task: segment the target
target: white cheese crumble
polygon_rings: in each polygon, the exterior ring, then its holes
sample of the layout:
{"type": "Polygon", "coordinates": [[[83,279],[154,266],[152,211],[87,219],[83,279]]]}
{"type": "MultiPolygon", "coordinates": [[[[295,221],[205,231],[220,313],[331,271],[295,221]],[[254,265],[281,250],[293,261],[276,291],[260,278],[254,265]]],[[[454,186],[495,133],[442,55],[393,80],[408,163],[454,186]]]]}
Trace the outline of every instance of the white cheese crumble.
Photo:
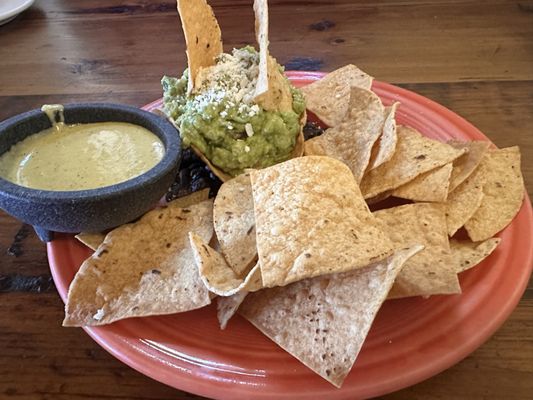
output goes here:
{"type": "Polygon", "coordinates": [[[259,56],[256,52],[251,52],[245,49],[233,49],[232,54],[223,53],[218,57],[214,66],[201,69],[196,79],[197,92],[194,98],[192,106],[201,112],[208,106],[213,106],[217,107],[224,101],[226,111],[222,111],[218,114],[223,118],[226,118],[230,109],[238,106],[236,112],[242,116],[252,117],[258,113],[260,109],[257,105],[253,103],[253,97],[257,81],[259,56]]]}
{"type": "Polygon", "coordinates": [[[250,152],[250,147],[246,145],[244,148],[245,152],[250,152]]]}
{"type": "Polygon", "coordinates": [[[103,308],[100,309],[99,308],[95,314],[94,313],[93,319],[99,321],[104,317],[105,313],[103,308]]]}
{"type": "Polygon", "coordinates": [[[250,137],[254,135],[254,131],[252,125],[250,123],[246,123],[245,126],[245,130],[248,137],[250,137]]]}

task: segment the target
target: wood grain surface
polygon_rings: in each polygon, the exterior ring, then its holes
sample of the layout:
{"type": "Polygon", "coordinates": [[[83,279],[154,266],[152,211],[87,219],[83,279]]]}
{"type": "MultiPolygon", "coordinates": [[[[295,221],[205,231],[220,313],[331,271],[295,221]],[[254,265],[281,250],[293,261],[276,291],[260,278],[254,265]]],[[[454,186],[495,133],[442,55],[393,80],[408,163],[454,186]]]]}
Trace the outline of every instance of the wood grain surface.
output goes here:
{"type": "MultiPolygon", "coordinates": [[[[400,0],[378,1],[272,0],[270,4],[270,29],[271,51],[288,69],[328,71],[352,62],[381,80],[395,83],[435,100],[468,119],[499,146],[520,145],[523,156],[523,170],[529,195],[533,196],[533,1],[495,1],[485,2],[452,0],[418,1],[400,0]]],[[[0,120],[47,103],[65,103],[83,101],[111,101],[141,106],[161,96],[160,79],[163,74],[178,75],[186,65],[184,41],[174,3],[151,0],[38,0],[33,7],[10,23],[0,27],[0,120]]],[[[29,228],[0,211],[0,399],[192,399],[197,397],[168,387],[138,373],[116,360],[97,345],[80,329],[62,329],[63,306],[51,279],[44,246],[29,228]]],[[[446,371],[417,385],[383,397],[389,399],[525,399],[533,397],[533,287],[531,281],[516,310],[492,338],[464,360],[446,371]]],[[[253,41],[252,0],[210,1],[220,22],[227,50],[253,41]]]]}

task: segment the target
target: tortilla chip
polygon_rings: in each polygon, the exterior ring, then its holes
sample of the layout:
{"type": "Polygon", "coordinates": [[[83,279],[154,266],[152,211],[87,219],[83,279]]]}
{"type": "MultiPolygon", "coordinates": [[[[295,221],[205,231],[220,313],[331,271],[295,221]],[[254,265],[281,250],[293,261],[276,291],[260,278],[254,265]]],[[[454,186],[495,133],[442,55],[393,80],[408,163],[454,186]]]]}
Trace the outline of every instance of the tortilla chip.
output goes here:
{"type": "Polygon", "coordinates": [[[452,174],[450,178],[450,184],[449,191],[452,192],[473,173],[478,166],[487,150],[488,150],[491,142],[485,141],[476,141],[464,142],[452,140],[447,142],[449,144],[458,149],[466,148],[467,152],[453,162],[453,167],[452,174]]]}
{"type": "Polygon", "coordinates": [[[257,247],[263,282],[266,287],[282,286],[301,279],[337,272],[342,272],[365,266],[372,262],[381,260],[392,253],[392,246],[386,234],[377,226],[377,222],[370,212],[348,167],[341,162],[327,157],[309,156],[290,160],[262,170],[251,171],[251,176],[256,222],[257,247]]]}
{"type": "Polygon", "coordinates": [[[520,209],[525,194],[523,178],[520,168],[521,158],[518,146],[487,151],[479,167],[485,179],[483,187],[484,196],[480,206],[469,220],[465,224],[465,228],[473,241],[482,241],[491,237],[506,227],[514,218],[520,209]]]}
{"type": "MultiPolygon", "coordinates": [[[[186,196],[181,197],[173,200],[173,206],[185,208],[195,204],[199,203],[208,199],[209,197],[209,189],[204,189],[192,193],[186,196]]],[[[104,233],[88,233],[82,232],[74,237],[91,249],[96,250],[103,242],[105,238],[106,234],[104,233]]],[[[165,207],[166,203],[163,198],[159,204],[165,207]]]]}
{"type": "Polygon", "coordinates": [[[411,181],[401,186],[393,191],[392,195],[396,197],[422,202],[445,202],[448,196],[448,192],[449,182],[452,170],[452,162],[445,165],[420,175],[411,181]]]}
{"type": "Polygon", "coordinates": [[[85,245],[93,250],[96,250],[103,242],[105,238],[105,234],[103,233],[90,233],[82,232],[77,235],[74,237],[85,245]]]}
{"type": "Polygon", "coordinates": [[[421,246],[398,251],[393,255],[381,261],[347,273],[336,274],[300,281],[287,286],[264,290],[248,295],[238,312],[247,319],[273,341],[319,375],[337,387],[341,386],[352,367],[362,346],[375,317],[402,266],[408,258],[420,250],[421,246]]]}
{"type": "Polygon", "coordinates": [[[174,199],[172,202],[176,207],[186,208],[191,206],[202,202],[208,200],[209,196],[209,191],[211,191],[207,188],[191,193],[191,194],[174,199]]]}
{"type": "Polygon", "coordinates": [[[205,0],[177,0],[177,7],[181,20],[186,43],[189,75],[188,84],[188,93],[191,93],[197,83],[196,78],[201,68],[205,68],[215,64],[215,58],[223,52],[223,48],[220,28],[212,9],[205,0]]]}
{"type": "Polygon", "coordinates": [[[218,297],[217,302],[217,318],[219,322],[221,328],[223,331],[226,327],[229,321],[236,313],[238,309],[248,294],[248,291],[240,291],[231,296],[223,297],[218,297]]]}
{"type": "Polygon", "coordinates": [[[381,133],[384,120],[384,108],[379,97],[369,90],[353,87],[351,91],[348,113],[342,123],[328,129],[321,135],[305,141],[305,155],[323,155],[337,159],[345,163],[350,169],[359,184],[368,165],[373,147],[381,133]]]}
{"type": "Polygon", "coordinates": [[[397,109],[400,104],[399,102],[395,102],[391,107],[385,107],[384,116],[384,122],[381,135],[380,137],[373,147],[368,169],[369,170],[376,168],[392,158],[396,147],[397,141],[396,125],[395,114],[397,109]]]}
{"type": "Polygon", "coordinates": [[[446,205],[446,218],[448,234],[451,238],[474,214],[481,204],[484,194],[483,192],[484,178],[483,172],[482,174],[479,169],[472,174],[453,191],[449,195],[446,205]]]}
{"type": "Polygon", "coordinates": [[[220,249],[228,263],[238,277],[242,277],[250,268],[255,261],[257,256],[254,209],[251,185],[249,174],[246,173],[224,183],[220,188],[214,202],[214,228],[220,244],[220,249]]]}
{"type": "Polygon", "coordinates": [[[477,265],[486,258],[494,251],[501,241],[501,238],[492,238],[482,242],[459,241],[454,239],[450,239],[450,246],[452,257],[455,263],[457,273],[465,271],[477,265]]]}
{"type": "Polygon", "coordinates": [[[361,190],[365,198],[369,198],[374,197],[385,191],[395,189],[408,182],[420,175],[431,170],[442,166],[451,162],[463,154],[465,150],[456,149],[449,145],[423,136],[418,132],[411,128],[403,126],[398,126],[397,132],[398,138],[398,142],[393,156],[389,161],[374,169],[366,173],[361,182],[361,190]]]}
{"type": "Polygon", "coordinates": [[[366,199],[364,200],[366,201],[368,205],[373,205],[378,203],[382,201],[387,199],[392,196],[392,191],[388,191],[381,193],[374,197],[366,199]]]}
{"type": "Polygon", "coordinates": [[[207,288],[212,292],[220,296],[230,296],[242,290],[257,290],[254,285],[259,281],[258,276],[260,276],[260,268],[258,264],[251,270],[244,279],[240,278],[227,263],[223,256],[211,247],[197,234],[190,232],[189,238],[200,277],[207,288]]]}
{"type": "Polygon", "coordinates": [[[283,112],[292,110],[293,99],[290,87],[290,83],[280,70],[278,67],[277,61],[269,55],[267,60],[268,82],[268,90],[259,95],[254,98],[254,101],[264,109],[270,111],[279,111],[283,112]]]}
{"type": "Polygon", "coordinates": [[[279,68],[276,60],[269,55],[268,46],[269,46],[268,31],[269,26],[268,13],[268,4],[266,0],[254,0],[255,30],[256,38],[259,48],[259,55],[258,76],[254,96],[254,101],[264,109],[271,111],[292,111],[292,94],[290,88],[290,84],[279,68]]]}
{"type": "Polygon", "coordinates": [[[440,294],[452,294],[461,292],[454,265],[450,258],[450,252],[443,205],[432,203],[415,203],[378,211],[373,213],[384,226],[395,246],[400,247],[408,247],[416,245],[424,245],[424,250],[414,256],[407,262],[398,276],[388,298],[397,298],[415,296],[426,296],[440,294]]]}
{"type": "Polygon", "coordinates": [[[260,267],[257,263],[252,270],[253,272],[248,279],[245,288],[230,296],[219,297],[217,303],[217,316],[221,329],[225,329],[229,321],[236,313],[240,305],[244,300],[248,293],[257,291],[263,289],[260,267]]]}
{"type": "Polygon", "coordinates": [[[311,111],[323,122],[330,127],[334,127],[341,123],[347,112],[350,99],[350,87],[358,87],[362,89],[370,90],[372,84],[373,78],[356,67],[355,65],[349,64],[330,73],[321,79],[301,89],[305,97],[307,109],[311,111]]]}
{"type": "Polygon", "coordinates": [[[125,318],[176,313],[196,309],[210,304],[209,292],[200,278],[189,243],[187,232],[194,231],[205,241],[209,241],[213,235],[212,218],[212,201],[206,201],[187,208],[180,208],[172,201],[166,207],[150,211],[135,223],[124,225],[110,232],[96,252],[82,264],[69,289],[63,326],[74,326],[103,325],[125,318]]]}
{"type": "Polygon", "coordinates": [[[255,34],[259,49],[259,55],[258,76],[254,96],[256,98],[269,90],[268,73],[268,54],[269,56],[268,48],[269,44],[268,33],[269,26],[268,11],[268,5],[267,0],[254,0],[253,6],[255,18],[255,34]]]}

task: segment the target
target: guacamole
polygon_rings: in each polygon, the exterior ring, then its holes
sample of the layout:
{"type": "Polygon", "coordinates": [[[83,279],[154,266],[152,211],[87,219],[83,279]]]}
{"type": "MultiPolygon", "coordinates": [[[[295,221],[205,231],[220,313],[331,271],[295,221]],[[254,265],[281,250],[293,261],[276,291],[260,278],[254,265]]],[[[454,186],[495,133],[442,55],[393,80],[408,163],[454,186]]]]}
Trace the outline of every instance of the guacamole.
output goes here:
{"type": "Polygon", "coordinates": [[[224,53],[217,57],[216,64],[201,71],[197,79],[201,82],[196,91],[189,96],[187,94],[188,72],[184,72],[181,78],[163,77],[162,82],[164,93],[164,109],[167,115],[172,118],[179,129],[185,147],[193,146],[206,156],[214,165],[230,175],[235,176],[243,172],[247,168],[263,168],[287,160],[290,156],[300,131],[300,119],[305,110],[305,103],[302,93],[292,86],[287,79],[284,79],[292,95],[292,109],[284,110],[266,110],[254,102],[253,95],[257,79],[259,56],[254,48],[248,46],[241,49],[234,49],[231,55],[224,53]]]}

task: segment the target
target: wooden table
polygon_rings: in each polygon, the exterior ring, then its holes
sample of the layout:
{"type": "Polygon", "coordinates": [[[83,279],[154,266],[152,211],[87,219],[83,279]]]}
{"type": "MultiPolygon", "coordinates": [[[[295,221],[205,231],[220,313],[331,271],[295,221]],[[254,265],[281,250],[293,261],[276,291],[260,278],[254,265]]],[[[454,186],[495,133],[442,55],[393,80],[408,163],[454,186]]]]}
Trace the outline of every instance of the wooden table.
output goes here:
{"type": "MultiPolygon", "coordinates": [[[[455,0],[365,2],[308,0],[304,1],[270,1],[270,29],[271,51],[287,69],[332,70],[347,63],[354,63],[380,80],[391,82],[418,92],[452,109],[472,122],[499,146],[521,145],[523,157],[523,170],[529,194],[533,195],[533,1],[508,2],[504,1],[479,2],[455,0]]],[[[163,74],[180,74],[186,64],[183,38],[174,3],[151,0],[77,0],[41,0],[16,20],[0,28],[0,120],[47,103],[63,103],[85,101],[113,101],[141,106],[161,96],[160,79],[163,74]]],[[[63,305],[51,280],[44,244],[39,241],[31,229],[5,214],[0,215],[0,399],[184,399],[197,397],[165,386],[138,373],[116,360],[98,346],[80,329],[62,329],[63,305]]],[[[384,397],[388,399],[520,399],[531,398],[533,391],[533,287],[531,282],[519,305],[505,324],[491,339],[459,364],[425,382],[384,397]]],[[[253,20],[250,0],[212,1],[224,35],[226,49],[253,42],[253,20]]]]}

